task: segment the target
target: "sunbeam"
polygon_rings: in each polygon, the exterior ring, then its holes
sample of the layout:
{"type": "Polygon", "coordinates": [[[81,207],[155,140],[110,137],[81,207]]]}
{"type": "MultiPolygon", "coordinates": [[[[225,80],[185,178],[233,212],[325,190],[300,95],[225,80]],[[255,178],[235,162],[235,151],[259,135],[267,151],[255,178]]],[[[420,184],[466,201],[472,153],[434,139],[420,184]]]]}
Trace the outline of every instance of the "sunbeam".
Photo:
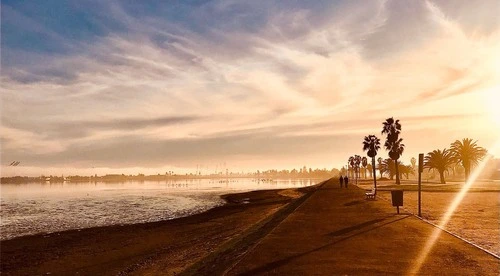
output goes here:
{"type": "MultiPolygon", "coordinates": [[[[474,184],[478,177],[484,169],[489,160],[493,157],[488,154],[479,164],[474,170],[467,181],[460,191],[456,196],[450,205],[439,223],[437,228],[435,228],[431,235],[422,249],[419,253],[417,258],[408,275],[418,275],[429,254],[433,248],[437,240],[440,236],[442,232],[442,228],[446,226],[457,208],[467,194],[472,185],[474,184]]],[[[494,152],[500,149],[500,139],[490,149],[494,152]]]]}

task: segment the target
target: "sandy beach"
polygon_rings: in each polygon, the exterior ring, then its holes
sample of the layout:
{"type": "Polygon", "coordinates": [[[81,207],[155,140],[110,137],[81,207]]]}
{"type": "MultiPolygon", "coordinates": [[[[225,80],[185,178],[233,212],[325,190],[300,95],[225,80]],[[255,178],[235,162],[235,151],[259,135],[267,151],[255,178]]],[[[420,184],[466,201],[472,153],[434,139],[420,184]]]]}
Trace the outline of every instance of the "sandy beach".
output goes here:
{"type": "Polygon", "coordinates": [[[227,204],[197,215],[160,222],[115,226],[111,226],[67,231],[43,235],[25,236],[1,242],[1,273],[5,275],[38,275],[42,274],[59,275],[97,275],[137,274],[148,275],[174,275],[215,251],[229,241],[241,236],[245,236],[252,227],[261,223],[279,210],[293,202],[309,191],[314,190],[315,186],[305,188],[278,190],[266,190],[224,195],[227,204]]]}

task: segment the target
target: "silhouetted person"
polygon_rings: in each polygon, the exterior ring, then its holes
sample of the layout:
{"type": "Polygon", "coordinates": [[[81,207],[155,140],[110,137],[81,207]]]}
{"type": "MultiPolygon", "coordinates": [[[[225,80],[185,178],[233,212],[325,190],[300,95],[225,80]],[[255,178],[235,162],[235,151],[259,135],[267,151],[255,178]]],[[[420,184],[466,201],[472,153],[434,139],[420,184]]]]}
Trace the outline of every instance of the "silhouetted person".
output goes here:
{"type": "Polygon", "coordinates": [[[347,188],[348,184],[348,178],[346,175],[344,178],[345,187],[347,188]]]}
{"type": "Polygon", "coordinates": [[[343,183],[344,179],[341,175],[339,179],[340,184],[340,188],[344,187],[343,186],[343,183]]]}

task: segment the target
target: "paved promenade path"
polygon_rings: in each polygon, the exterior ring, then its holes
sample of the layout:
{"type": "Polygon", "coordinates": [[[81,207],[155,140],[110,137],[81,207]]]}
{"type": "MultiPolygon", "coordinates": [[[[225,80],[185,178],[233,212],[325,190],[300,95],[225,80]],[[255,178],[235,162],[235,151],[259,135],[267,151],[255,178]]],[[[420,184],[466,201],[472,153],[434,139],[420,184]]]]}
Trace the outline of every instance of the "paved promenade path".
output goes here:
{"type": "Polygon", "coordinates": [[[268,274],[291,275],[376,275],[384,274],[405,275],[411,274],[424,275],[500,275],[500,263],[498,259],[467,243],[401,210],[400,214],[396,214],[396,209],[387,201],[380,199],[373,201],[365,200],[364,191],[350,184],[349,188],[340,188],[337,180],[330,180],[323,184],[293,212],[226,270],[226,275],[251,275],[268,274]],[[434,232],[439,235],[427,254],[422,252],[434,232]]]}

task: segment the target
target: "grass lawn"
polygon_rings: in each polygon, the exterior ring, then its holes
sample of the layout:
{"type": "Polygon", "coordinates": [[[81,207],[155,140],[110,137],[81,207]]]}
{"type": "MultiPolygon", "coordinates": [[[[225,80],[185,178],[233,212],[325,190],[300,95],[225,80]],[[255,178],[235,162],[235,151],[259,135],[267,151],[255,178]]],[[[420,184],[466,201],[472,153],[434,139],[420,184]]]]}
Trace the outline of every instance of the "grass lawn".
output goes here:
{"type": "MultiPolygon", "coordinates": [[[[500,183],[496,182],[485,182],[474,183],[469,191],[457,208],[445,228],[451,232],[500,256],[500,183]]],[[[422,189],[422,217],[435,224],[439,224],[446,211],[462,187],[463,183],[456,182],[445,184],[423,182],[422,189]]],[[[394,181],[383,180],[377,182],[379,199],[391,201],[391,197],[390,190],[396,189],[400,189],[404,190],[404,209],[415,214],[418,212],[418,187],[415,181],[405,181],[400,185],[394,185],[394,181]]],[[[372,181],[363,180],[359,182],[359,186],[366,189],[372,188],[372,181]]]]}

